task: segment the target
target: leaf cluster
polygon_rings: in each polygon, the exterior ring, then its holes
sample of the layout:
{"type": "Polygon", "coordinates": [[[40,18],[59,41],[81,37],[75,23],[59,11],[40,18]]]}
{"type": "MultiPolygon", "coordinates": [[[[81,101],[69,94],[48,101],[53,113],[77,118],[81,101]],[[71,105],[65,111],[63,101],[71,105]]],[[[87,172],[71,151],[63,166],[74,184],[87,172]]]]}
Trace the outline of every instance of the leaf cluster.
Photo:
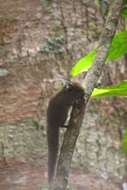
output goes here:
{"type": "MultiPolygon", "coordinates": [[[[110,47],[105,64],[107,64],[111,61],[117,60],[121,58],[127,54],[127,32],[126,30],[121,32],[116,33],[112,41],[111,47],[110,47]]],[[[118,84],[97,88],[95,88],[91,96],[93,97],[112,96],[122,96],[127,97],[127,80],[123,80],[125,81],[122,81],[118,84]]],[[[74,77],[79,75],[83,72],[84,72],[88,71],[94,62],[94,61],[96,58],[97,53],[98,49],[96,48],[97,49],[93,49],[83,57],[79,60],[77,62],[72,68],[70,73],[71,77],[74,77]]],[[[126,130],[123,136],[122,141],[122,148],[123,152],[127,154],[127,130],[126,130]]],[[[121,13],[122,16],[127,16],[127,8],[124,8],[121,13]]],[[[126,4],[127,6],[127,3],[126,4]]]]}

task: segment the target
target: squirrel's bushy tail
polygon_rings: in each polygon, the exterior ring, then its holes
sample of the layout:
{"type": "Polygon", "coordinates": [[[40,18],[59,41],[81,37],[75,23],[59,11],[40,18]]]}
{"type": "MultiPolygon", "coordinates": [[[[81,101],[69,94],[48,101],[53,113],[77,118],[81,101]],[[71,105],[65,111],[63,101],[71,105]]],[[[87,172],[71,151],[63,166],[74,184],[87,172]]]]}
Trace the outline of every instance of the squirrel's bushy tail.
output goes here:
{"type": "Polygon", "coordinates": [[[58,152],[59,140],[59,128],[57,127],[52,126],[48,126],[47,132],[48,144],[48,181],[50,184],[53,180],[54,174],[55,176],[55,172],[57,157],[58,152]]]}

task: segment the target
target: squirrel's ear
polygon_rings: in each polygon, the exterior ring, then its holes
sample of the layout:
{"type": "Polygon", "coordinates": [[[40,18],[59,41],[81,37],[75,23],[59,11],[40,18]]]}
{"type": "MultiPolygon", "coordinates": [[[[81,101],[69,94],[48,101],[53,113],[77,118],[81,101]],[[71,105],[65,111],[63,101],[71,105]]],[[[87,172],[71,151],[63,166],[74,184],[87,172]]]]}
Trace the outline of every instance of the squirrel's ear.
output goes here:
{"type": "Polygon", "coordinates": [[[67,89],[68,89],[72,86],[72,82],[68,81],[66,81],[64,88],[67,89]]]}

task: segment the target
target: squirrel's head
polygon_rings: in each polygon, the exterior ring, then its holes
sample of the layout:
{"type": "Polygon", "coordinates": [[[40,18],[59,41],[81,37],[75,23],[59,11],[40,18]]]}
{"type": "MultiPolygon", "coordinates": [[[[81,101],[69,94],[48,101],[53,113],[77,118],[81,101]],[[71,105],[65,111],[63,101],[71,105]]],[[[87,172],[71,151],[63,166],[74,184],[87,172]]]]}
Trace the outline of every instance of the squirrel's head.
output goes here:
{"type": "Polygon", "coordinates": [[[68,96],[72,98],[72,100],[75,100],[73,101],[78,100],[85,98],[84,97],[84,91],[82,87],[77,83],[68,83],[66,86],[65,84],[64,91],[67,92],[68,96]]]}

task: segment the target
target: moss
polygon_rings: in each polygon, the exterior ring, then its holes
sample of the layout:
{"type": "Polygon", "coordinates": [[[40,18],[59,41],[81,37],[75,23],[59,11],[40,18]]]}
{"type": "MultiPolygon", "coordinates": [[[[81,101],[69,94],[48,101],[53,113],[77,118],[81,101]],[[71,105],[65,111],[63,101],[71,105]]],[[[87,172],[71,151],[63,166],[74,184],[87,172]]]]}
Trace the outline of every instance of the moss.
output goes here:
{"type": "Polygon", "coordinates": [[[64,38],[61,34],[60,36],[55,36],[48,39],[45,45],[46,46],[41,47],[40,50],[41,53],[45,53],[49,54],[50,53],[57,54],[64,53],[64,45],[65,41],[64,43],[64,38]]]}
{"type": "Polygon", "coordinates": [[[16,22],[17,21],[16,17],[10,16],[0,16],[0,23],[4,22],[5,23],[9,23],[16,22]]]}

